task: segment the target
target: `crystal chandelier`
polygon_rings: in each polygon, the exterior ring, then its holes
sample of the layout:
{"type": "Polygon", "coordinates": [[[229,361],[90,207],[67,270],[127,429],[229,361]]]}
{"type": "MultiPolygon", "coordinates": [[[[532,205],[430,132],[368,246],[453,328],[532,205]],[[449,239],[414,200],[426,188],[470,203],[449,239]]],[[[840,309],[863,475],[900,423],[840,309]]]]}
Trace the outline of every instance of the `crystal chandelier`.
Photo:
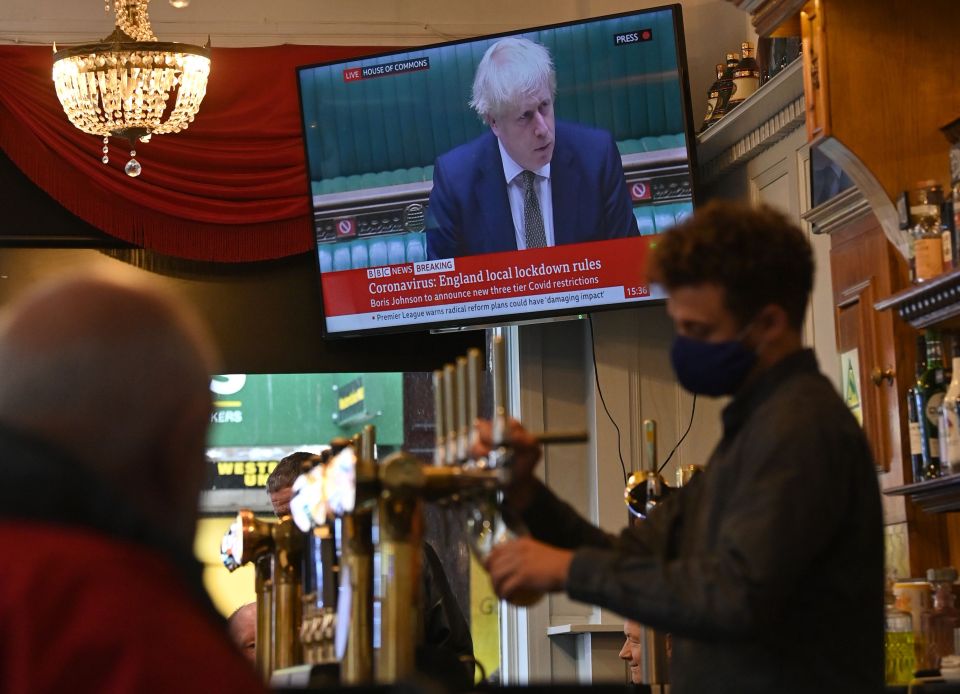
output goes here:
{"type": "MultiPolygon", "coordinates": [[[[205,93],[210,67],[209,41],[206,47],[158,41],[151,28],[147,11],[150,0],[113,0],[117,26],[112,34],[99,42],[57,50],[54,44],[53,78],[58,97],[71,123],[84,132],[103,137],[103,164],[109,163],[109,137],[126,138],[130,144],[130,159],[124,171],[133,178],[141,173],[141,165],[136,159],[136,141],[147,143],[153,134],[174,133],[186,128],[193,122],[205,93]]],[[[106,0],[105,11],[110,12],[110,0],[106,0]]]]}

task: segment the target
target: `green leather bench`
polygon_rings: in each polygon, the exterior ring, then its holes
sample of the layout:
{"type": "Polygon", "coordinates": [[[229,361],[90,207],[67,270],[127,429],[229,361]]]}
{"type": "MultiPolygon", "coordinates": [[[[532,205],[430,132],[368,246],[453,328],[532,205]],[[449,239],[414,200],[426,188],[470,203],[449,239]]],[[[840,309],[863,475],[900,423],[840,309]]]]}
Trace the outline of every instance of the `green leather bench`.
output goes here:
{"type": "MultiPolygon", "coordinates": [[[[493,39],[411,51],[381,59],[368,59],[300,72],[309,166],[314,195],[432,181],[432,164],[438,155],[481,134],[486,127],[468,106],[474,70],[493,39]],[[349,82],[344,81],[343,72],[347,68],[421,57],[430,56],[430,70],[349,82]]],[[[559,76],[555,111],[558,119],[595,124],[612,132],[623,155],[684,146],[681,87],[676,74],[675,45],[670,12],[648,14],[640,27],[636,18],[617,18],[524,35],[549,47],[559,76]],[[655,38],[654,42],[614,46],[613,34],[650,28],[655,38]]]]}

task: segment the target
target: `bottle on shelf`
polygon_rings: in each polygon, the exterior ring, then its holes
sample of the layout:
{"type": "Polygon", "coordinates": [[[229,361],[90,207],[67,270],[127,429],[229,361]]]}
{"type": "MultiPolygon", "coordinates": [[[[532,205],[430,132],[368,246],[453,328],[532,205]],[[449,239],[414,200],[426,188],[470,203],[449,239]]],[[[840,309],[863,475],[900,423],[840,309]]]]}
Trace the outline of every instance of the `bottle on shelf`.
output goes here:
{"type": "Polygon", "coordinates": [[[889,591],[885,596],[885,678],[886,684],[891,685],[909,684],[913,677],[916,666],[913,621],[911,612],[902,608],[902,601],[894,598],[893,593],[889,591]]]}
{"type": "Polygon", "coordinates": [[[954,339],[952,362],[952,375],[941,406],[941,414],[939,423],[941,470],[943,475],[960,473],[960,341],[954,339]]]}
{"type": "Polygon", "coordinates": [[[916,388],[916,404],[920,426],[921,440],[921,448],[924,459],[923,479],[934,479],[941,475],[939,432],[940,409],[942,405],[947,385],[942,358],[942,349],[939,331],[932,329],[925,330],[926,362],[918,378],[916,388]]]}
{"type": "Polygon", "coordinates": [[[954,566],[927,570],[927,579],[933,587],[933,605],[921,612],[921,628],[924,638],[925,647],[923,668],[938,668],[942,657],[954,653],[954,629],[960,626],[960,611],[956,609],[953,587],[958,575],[954,566]]]}
{"type": "MultiPolygon", "coordinates": [[[[960,234],[960,178],[955,178],[960,175],[960,164],[958,164],[958,169],[953,175],[950,194],[951,200],[952,224],[954,244],[953,252],[955,259],[955,267],[960,261],[960,239],[957,238],[957,234],[960,234]]],[[[956,157],[960,160],[960,152],[956,157]]],[[[953,168],[953,163],[950,167],[953,168]]]]}
{"type": "Polygon", "coordinates": [[[941,212],[940,216],[943,257],[943,265],[944,271],[949,271],[954,269],[957,265],[957,242],[954,209],[954,201],[948,196],[941,204],[941,212]]]}
{"type": "Polygon", "coordinates": [[[912,228],[910,213],[909,195],[908,191],[903,191],[897,196],[896,207],[898,215],[898,228],[903,231],[907,242],[907,260],[909,275],[909,282],[916,283],[916,267],[915,257],[914,238],[911,232],[912,228]]]}
{"type": "Polygon", "coordinates": [[[720,97],[719,103],[721,107],[721,117],[730,112],[734,106],[731,102],[735,88],[733,77],[734,72],[739,61],[739,55],[735,53],[726,53],[726,63],[720,81],[720,97]]]}
{"type": "Polygon", "coordinates": [[[917,388],[912,386],[907,390],[908,437],[913,482],[922,482],[925,478],[924,472],[925,466],[922,445],[922,437],[917,404],[917,388]]]}
{"type": "Polygon", "coordinates": [[[720,63],[716,65],[716,79],[708,90],[708,94],[706,114],[699,132],[703,132],[720,119],[725,112],[724,107],[721,101],[721,91],[724,68],[724,64],[720,63]]]}
{"type": "Polygon", "coordinates": [[[741,47],[741,57],[733,71],[733,77],[734,89],[730,99],[729,109],[736,107],[756,91],[759,86],[760,72],[759,66],[753,55],[754,50],[750,42],[742,42],[741,47]]]}
{"type": "Polygon", "coordinates": [[[910,235],[913,241],[914,271],[914,282],[925,282],[943,273],[943,240],[940,220],[941,206],[943,195],[941,186],[934,181],[922,181],[910,193],[910,235]]]}
{"type": "Polygon", "coordinates": [[[926,344],[922,335],[917,335],[917,366],[913,385],[907,389],[907,431],[910,443],[910,468],[913,473],[913,482],[921,482],[927,477],[923,474],[926,466],[923,444],[923,434],[920,429],[920,411],[917,406],[917,399],[920,392],[916,386],[927,365],[926,344]]]}

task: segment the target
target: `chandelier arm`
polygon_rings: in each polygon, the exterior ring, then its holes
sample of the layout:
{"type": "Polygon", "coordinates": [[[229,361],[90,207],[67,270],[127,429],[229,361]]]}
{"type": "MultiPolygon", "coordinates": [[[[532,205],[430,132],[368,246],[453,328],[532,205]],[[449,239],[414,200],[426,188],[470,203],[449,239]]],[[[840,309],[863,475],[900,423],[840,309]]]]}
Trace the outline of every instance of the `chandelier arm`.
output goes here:
{"type": "Polygon", "coordinates": [[[105,54],[120,51],[135,51],[155,53],[180,53],[200,56],[209,59],[211,55],[210,47],[174,42],[163,42],[157,41],[147,42],[135,41],[123,42],[118,44],[105,41],[95,43],[73,46],[62,48],[53,54],[55,63],[63,58],[92,55],[105,54]]]}

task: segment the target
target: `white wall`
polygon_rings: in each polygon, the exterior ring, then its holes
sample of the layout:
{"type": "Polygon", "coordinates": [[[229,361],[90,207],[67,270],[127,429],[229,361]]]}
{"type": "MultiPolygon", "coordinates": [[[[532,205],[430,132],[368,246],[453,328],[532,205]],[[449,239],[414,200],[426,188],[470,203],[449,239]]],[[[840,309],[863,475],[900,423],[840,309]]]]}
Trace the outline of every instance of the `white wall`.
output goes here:
{"type": "MultiPolygon", "coordinates": [[[[746,170],[751,200],[774,207],[796,220],[809,209],[809,149],[804,128],[798,128],[780,143],[748,163],[746,170]]],[[[801,223],[814,250],[815,272],[814,284],[805,322],[804,343],[815,351],[822,371],[830,378],[837,390],[841,391],[840,364],[836,344],[835,313],[830,266],[830,236],[813,234],[808,223],[801,223]]]]}
{"type": "MultiPolygon", "coordinates": [[[[520,327],[519,332],[520,370],[520,415],[532,429],[588,428],[592,440],[588,446],[554,446],[546,449],[542,471],[546,484],[587,518],[609,532],[618,532],[629,522],[623,499],[624,483],[617,450],[617,434],[600,401],[594,378],[589,325],[586,319],[520,327]]],[[[658,460],[661,464],[690,422],[692,398],[676,384],[669,361],[669,348],[673,335],[672,325],[662,305],[594,314],[594,326],[597,372],[605,402],[621,433],[620,447],[627,472],[641,468],[641,422],[649,418],[657,422],[659,442],[658,460]]],[[[546,638],[546,627],[571,623],[620,624],[623,618],[611,612],[572,601],[564,595],[554,595],[526,612],[511,637],[525,642],[526,664],[518,669],[533,682],[568,678],[571,668],[569,651],[546,638]]],[[[720,412],[726,401],[699,397],[690,434],[662,474],[672,486],[678,466],[704,463],[721,435],[720,412]]]]}

